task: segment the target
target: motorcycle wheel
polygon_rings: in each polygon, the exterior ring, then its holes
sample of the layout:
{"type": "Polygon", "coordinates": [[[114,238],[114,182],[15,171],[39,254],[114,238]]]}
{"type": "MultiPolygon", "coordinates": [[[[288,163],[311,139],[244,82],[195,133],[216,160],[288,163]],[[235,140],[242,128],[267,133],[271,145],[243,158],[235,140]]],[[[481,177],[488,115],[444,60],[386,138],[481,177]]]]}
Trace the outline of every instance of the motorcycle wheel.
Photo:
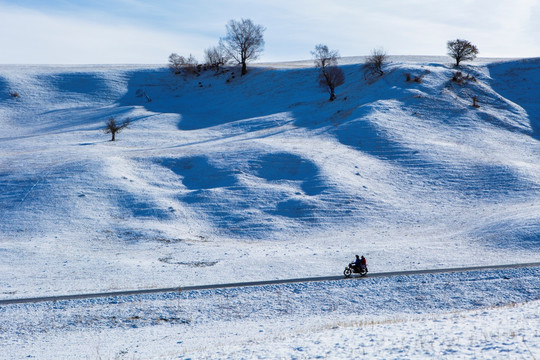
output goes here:
{"type": "Polygon", "coordinates": [[[362,277],[366,276],[368,272],[367,269],[363,269],[360,273],[361,278],[362,277]]]}
{"type": "Polygon", "coordinates": [[[350,277],[352,273],[350,268],[346,268],[344,271],[344,275],[347,279],[348,278],[350,277]]]}

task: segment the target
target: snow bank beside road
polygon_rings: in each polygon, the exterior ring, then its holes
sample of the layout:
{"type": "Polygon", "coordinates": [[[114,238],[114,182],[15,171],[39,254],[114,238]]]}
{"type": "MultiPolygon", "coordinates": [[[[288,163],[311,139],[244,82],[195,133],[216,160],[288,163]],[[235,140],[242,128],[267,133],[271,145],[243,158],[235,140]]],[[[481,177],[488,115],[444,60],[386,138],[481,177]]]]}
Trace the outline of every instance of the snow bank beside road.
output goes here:
{"type": "Polygon", "coordinates": [[[452,351],[456,354],[471,354],[492,344],[492,351],[507,351],[511,354],[525,354],[524,340],[531,351],[540,351],[540,339],[538,335],[538,311],[540,297],[539,268],[424,275],[265,286],[126,297],[4,306],[0,308],[0,340],[9,360],[31,356],[39,358],[85,358],[99,355],[108,358],[216,358],[267,357],[271,358],[326,355],[338,358],[342,355],[362,351],[374,355],[378,348],[386,354],[403,354],[409,356],[438,356],[440,351],[452,351]],[[477,312],[467,311],[532,301],[529,305],[477,312]],[[498,319],[509,314],[515,317],[502,326],[497,323],[498,319]],[[428,334],[429,327],[435,331],[428,334]]]}
{"type": "Polygon", "coordinates": [[[305,329],[297,329],[275,333],[268,337],[252,338],[240,344],[224,344],[217,350],[206,349],[200,352],[193,352],[193,357],[214,357],[226,359],[253,358],[277,359],[282,358],[318,358],[339,359],[365,357],[377,359],[450,359],[459,358],[468,359],[529,358],[534,359],[540,352],[540,334],[538,330],[540,325],[540,301],[524,304],[513,304],[506,307],[490,308],[481,310],[461,311],[423,316],[419,315],[389,317],[376,320],[368,319],[364,322],[347,321],[305,329]]]}

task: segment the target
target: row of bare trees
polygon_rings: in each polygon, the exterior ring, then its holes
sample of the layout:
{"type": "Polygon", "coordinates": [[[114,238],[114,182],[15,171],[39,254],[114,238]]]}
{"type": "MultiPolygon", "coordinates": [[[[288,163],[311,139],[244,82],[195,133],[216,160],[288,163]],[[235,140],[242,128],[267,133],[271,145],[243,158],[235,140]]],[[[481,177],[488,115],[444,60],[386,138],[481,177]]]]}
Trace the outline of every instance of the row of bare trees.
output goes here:
{"type": "MultiPolygon", "coordinates": [[[[204,50],[205,62],[206,65],[217,70],[222,66],[227,64],[232,61],[236,62],[242,69],[240,74],[245,75],[247,72],[247,63],[254,60],[258,59],[264,48],[264,39],[263,34],[266,29],[264,26],[255,24],[249,19],[241,19],[240,21],[234,20],[230,20],[226,27],[226,35],[218,41],[218,45],[208,48],[204,50]]],[[[197,60],[190,54],[187,59],[173,52],[169,57],[169,67],[174,74],[179,74],[183,72],[189,73],[197,69],[197,60]]]]}
{"type": "MultiPolygon", "coordinates": [[[[263,34],[265,30],[263,26],[254,24],[250,19],[241,19],[240,21],[230,20],[226,27],[226,36],[220,39],[218,45],[205,50],[205,64],[218,70],[222,66],[233,60],[242,66],[242,75],[247,74],[247,63],[258,58],[264,47],[264,41],[263,34]]],[[[319,85],[328,90],[330,96],[328,100],[332,101],[336,99],[335,88],[345,83],[345,76],[342,70],[338,66],[339,54],[338,50],[330,50],[326,44],[318,44],[311,53],[314,59],[315,65],[319,70],[318,75],[319,85]]],[[[448,55],[455,59],[457,67],[463,61],[474,60],[478,53],[478,48],[467,40],[457,39],[447,42],[448,55]]],[[[388,59],[387,53],[381,49],[374,49],[364,62],[363,69],[365,78],[372,78],[384,75],[383,69],[388,59]]],[[[173,52],[169,57],[169,67],[174,74],[189,73],[195,73],[200,65],[191,53],[187,59],[173,52]]],[[[117,124],[115,119],[111,117],[106,124],[105,133],[110,133],[114,142],[116,134],[128,126],[130,122],[129,117],[121,124],[117,124]]]]}
{"type": "MultiPolygon", "coordinates": [[[[315,65],[319,70],[318,77],[319,85],[328,90],[330,96],[328,100],[332,101],[336,99],[335,88],[345,83],[345,76],[341,68],[338,67],[339,53],[337,50],[330,50],[326,44],[318,44],[311,53],[314,59],[315,65]]],[[[366,59],[363,66],[365,79],[381,76],[384,74],[383,67],[386,63],[388,57],[385,51],[381,49],[374,49],[366,59]]]]}
{"type": "MultiPolygon", "coordinates": [[[[219,40],[218,45],[205,49],[204,53],[206,65],[217,70],[231,61],[234,61],[242,67],[241,74],[245,75],[247,71],[247,63],[257,59],[264,49],[264,41],[263,34],[266,29],[261,25],[254,24],[250,19],[241,19],[240,21],[230,20],[226,27],[226,36],[219,40]]],[[[341,85],[346,81],[343,71],[338,66],[339,54],[337,50],[330,50],[327,45],[318,44],[311,53],[314,58],[315,64],[319,70],[318,77],[319,84],[328,90],[331,102],[336,99],[335,88],[341,85]]],[[[456,67],[462,61],[473,60],[478,53],[477,47],[466,40],[457,39],[447,42],[448,55],[456,60],[456,67]]],[[[388,57],[385,51],[381,49],[374,49],[367,58],[363,66],[364,75],[365,79],[378,77],[384,74],[383,66],[386,64],[388,57]]],[[[187,59],[173,52],[169,57],[169,66],[174,75],[183,73],[191,74],[198,71],[198,62],[191,53],[187,59]]]]}
{"type": "MultiPolygon", "coordinates": [[[[314,59],[315,65],[319,70],[318,77],[319,85],[328,90],[330,96],[329,100],[332,101],[336,99],[335,88],[345,83],[345,77],[343,72],[338,66],[339,54],[337,50],[330,50],[327,45],[320,44],[315,46],[315,50],[311,52],[314,59]]],[[[478,48],[467,40],[459,39],[447,42],[448,55],[456,61],[456,66],[459,66],[462,61],[474,60],[478,53],[478,48]]],[[[364,79],[372,79],[384,75],[383,68],[388,60],[388,54],[382,49],[374,49],[366,59],[363,65],[364,79]]]]}

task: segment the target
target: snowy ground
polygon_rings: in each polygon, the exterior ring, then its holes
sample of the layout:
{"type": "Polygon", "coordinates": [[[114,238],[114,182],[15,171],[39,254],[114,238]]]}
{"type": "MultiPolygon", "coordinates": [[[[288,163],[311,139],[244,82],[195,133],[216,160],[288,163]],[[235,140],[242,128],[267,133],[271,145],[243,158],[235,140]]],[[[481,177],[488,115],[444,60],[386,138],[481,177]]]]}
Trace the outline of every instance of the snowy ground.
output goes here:
{"type": "Polygon", "coordinates": [[[409,276],[252,287],[222,290],[196,291],[147,296],[140,296],[3,306],[0,313],[0,341],[6,359],[36,358],[41,359],[100,358],[104,359],[243,358],[322,358],[339,359],[354,357],[385,359],[480,358],[516,358],[533,359],[540,354],[540,268],[409,276]]]}
{"type": "MultiPolygon", "coordinates": [[[[9,298],[127,289],[181,286],[339,274],[357,252],[367,256],[371,272],[540,261],[540,101],[538,90],[540,59],[501,61],[486,59],[461,67],[462,74],[474,77],[460,85],[450,80],[456,71],[447,57],[395,57],[382,78],[365,80],[358,59],[343,59],[346,83],[337,89],[337,101],[329,102],[327,93],[317,86],[316,70],[307,63],[257,65],[244,78],[234,69],[218,74],[209,70],[194,78],[174,77],[167,69],[155,66],[0,66],[0,297],[9,298]],[[111,116],[121,121],[129,117],[132,124],[112,142],[102,130],[111,116]],[[472,107],[472,96],[478,96],[480,108],[472,107]],[[406,82],[406,73],[422,80],[406,82]]],[[[524,305],[525,312],[536,304],[524,305]]]]}

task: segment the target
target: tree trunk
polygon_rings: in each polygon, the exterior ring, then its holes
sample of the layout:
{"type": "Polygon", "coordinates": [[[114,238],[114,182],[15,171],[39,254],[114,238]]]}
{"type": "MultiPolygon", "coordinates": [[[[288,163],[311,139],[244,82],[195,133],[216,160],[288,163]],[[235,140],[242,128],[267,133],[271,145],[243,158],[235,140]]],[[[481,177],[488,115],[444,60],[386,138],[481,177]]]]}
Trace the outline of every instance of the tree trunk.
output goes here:
{"type": "Polygon", "coordinates": [[[113,131],[112,133],[111,131],[112,137],[111,141],[115,141],[115,132],[113,131]]]}
{"type": "Polygon", "coordinates": [[[243,62],[242,63],[242,70],[241,74],[242,76],[246,74],[247,74],[247,65],[245,61],[243,62]]]}

